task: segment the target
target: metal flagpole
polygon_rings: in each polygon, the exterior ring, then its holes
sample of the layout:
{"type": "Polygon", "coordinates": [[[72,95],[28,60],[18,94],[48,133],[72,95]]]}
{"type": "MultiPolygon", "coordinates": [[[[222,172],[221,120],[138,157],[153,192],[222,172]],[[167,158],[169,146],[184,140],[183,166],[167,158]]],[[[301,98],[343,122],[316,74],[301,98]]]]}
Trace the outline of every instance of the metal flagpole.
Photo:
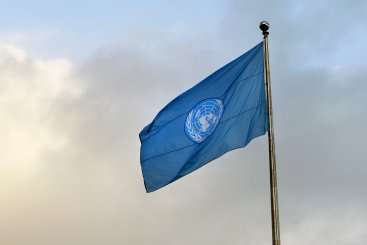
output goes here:
{"type": "Polygon", "coordinates": [[[272,235],[273,245],[280,245],[280,236],[279,221],[278,198],[277,188],[276,165],[275,151],[274,136],[273,122],[272,105],[271,92],[270,75],[269,60],[268,49],[268,35],[269,23],[265,21],[262,21],[259,26],[262,31],[264,38],[264,67],[265,73],[266,93],[267,97],[268,119],[268,134],[269,156],[270,178],[271,202],[272,228],[272,235]]]}

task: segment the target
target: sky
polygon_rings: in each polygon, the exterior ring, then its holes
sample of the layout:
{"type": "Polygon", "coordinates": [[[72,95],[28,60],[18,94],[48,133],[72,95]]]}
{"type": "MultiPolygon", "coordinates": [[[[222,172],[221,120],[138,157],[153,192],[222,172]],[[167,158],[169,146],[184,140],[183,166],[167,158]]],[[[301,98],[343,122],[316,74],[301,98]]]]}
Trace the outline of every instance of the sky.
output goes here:
{"type": "Polygon", "coordinates": [[[168,102],[261,41],[260,21],[267,20],[270,24],[269,44],[279,196],[281,244],[364,245],[367,238],[367,167],[365,156],[367,89],[366,39],[367,5],[363,0],[240,1],[236,0],[170,1],[110,1],[7,1],[1,2],[0,36],[0,244],[15,245],[78,245],[82,244],[175,245],[271,244],[270,198],[267,136],[256,138],[245,148],[232,151],[168,186],[149,194],[145,192],[139,158],[140,144],[138,134],[168,102]]]}

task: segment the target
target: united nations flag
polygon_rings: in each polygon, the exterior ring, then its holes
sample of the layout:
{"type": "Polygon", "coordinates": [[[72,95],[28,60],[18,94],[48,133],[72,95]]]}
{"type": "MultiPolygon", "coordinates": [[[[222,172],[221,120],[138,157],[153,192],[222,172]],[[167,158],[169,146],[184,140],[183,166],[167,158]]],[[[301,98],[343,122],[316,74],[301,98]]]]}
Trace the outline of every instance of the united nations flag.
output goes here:
{"type": "Polygon", "coordinates": [[[141,149],[140,159],[145,185],[147,192],[152,192],[190,173],[231,150],[246,146],[253,138],[266,134],[268,122],[264,80],[263,53],[263,41],[256,46],[238,58],[223,67],[187,91],[180,95],[161,110],[151,124],[145,127],[140,133],[141,149]]]}

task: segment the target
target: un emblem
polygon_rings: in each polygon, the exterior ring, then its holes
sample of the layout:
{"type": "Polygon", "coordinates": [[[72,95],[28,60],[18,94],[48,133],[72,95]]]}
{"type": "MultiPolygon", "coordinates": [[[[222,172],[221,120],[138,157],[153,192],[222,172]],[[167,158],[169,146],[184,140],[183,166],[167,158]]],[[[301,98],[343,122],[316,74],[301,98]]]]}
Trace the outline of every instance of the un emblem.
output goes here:
{"type": "Polygon", "coordinates": [[[202,101],[195,105],[195,107],[191,110],[186,119],[185,128],[185,132],[188,137],[194,142],[199,143],[203,141],[214,131],[218,124],[223,113],[224,107],[222,100],[214,98],[209,98],[211,99],[206,99],[202,101]]]}

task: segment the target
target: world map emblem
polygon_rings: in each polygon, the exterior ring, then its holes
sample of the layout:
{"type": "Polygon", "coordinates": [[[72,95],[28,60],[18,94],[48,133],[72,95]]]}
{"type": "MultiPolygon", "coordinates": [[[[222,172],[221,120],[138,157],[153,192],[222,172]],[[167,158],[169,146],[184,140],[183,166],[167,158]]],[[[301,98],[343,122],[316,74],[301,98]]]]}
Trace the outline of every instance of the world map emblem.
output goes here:
{"type": "Polygon", "coordinates": [[[217,98],[209,98],[202,101],[195,105],[188,115],[186,119],[185,128],[185,132],[188,137],[193,141],[197,143],[200,143],[213,133],[219,122],[223,113],[224,107],[223,101],[217,98]]]}

